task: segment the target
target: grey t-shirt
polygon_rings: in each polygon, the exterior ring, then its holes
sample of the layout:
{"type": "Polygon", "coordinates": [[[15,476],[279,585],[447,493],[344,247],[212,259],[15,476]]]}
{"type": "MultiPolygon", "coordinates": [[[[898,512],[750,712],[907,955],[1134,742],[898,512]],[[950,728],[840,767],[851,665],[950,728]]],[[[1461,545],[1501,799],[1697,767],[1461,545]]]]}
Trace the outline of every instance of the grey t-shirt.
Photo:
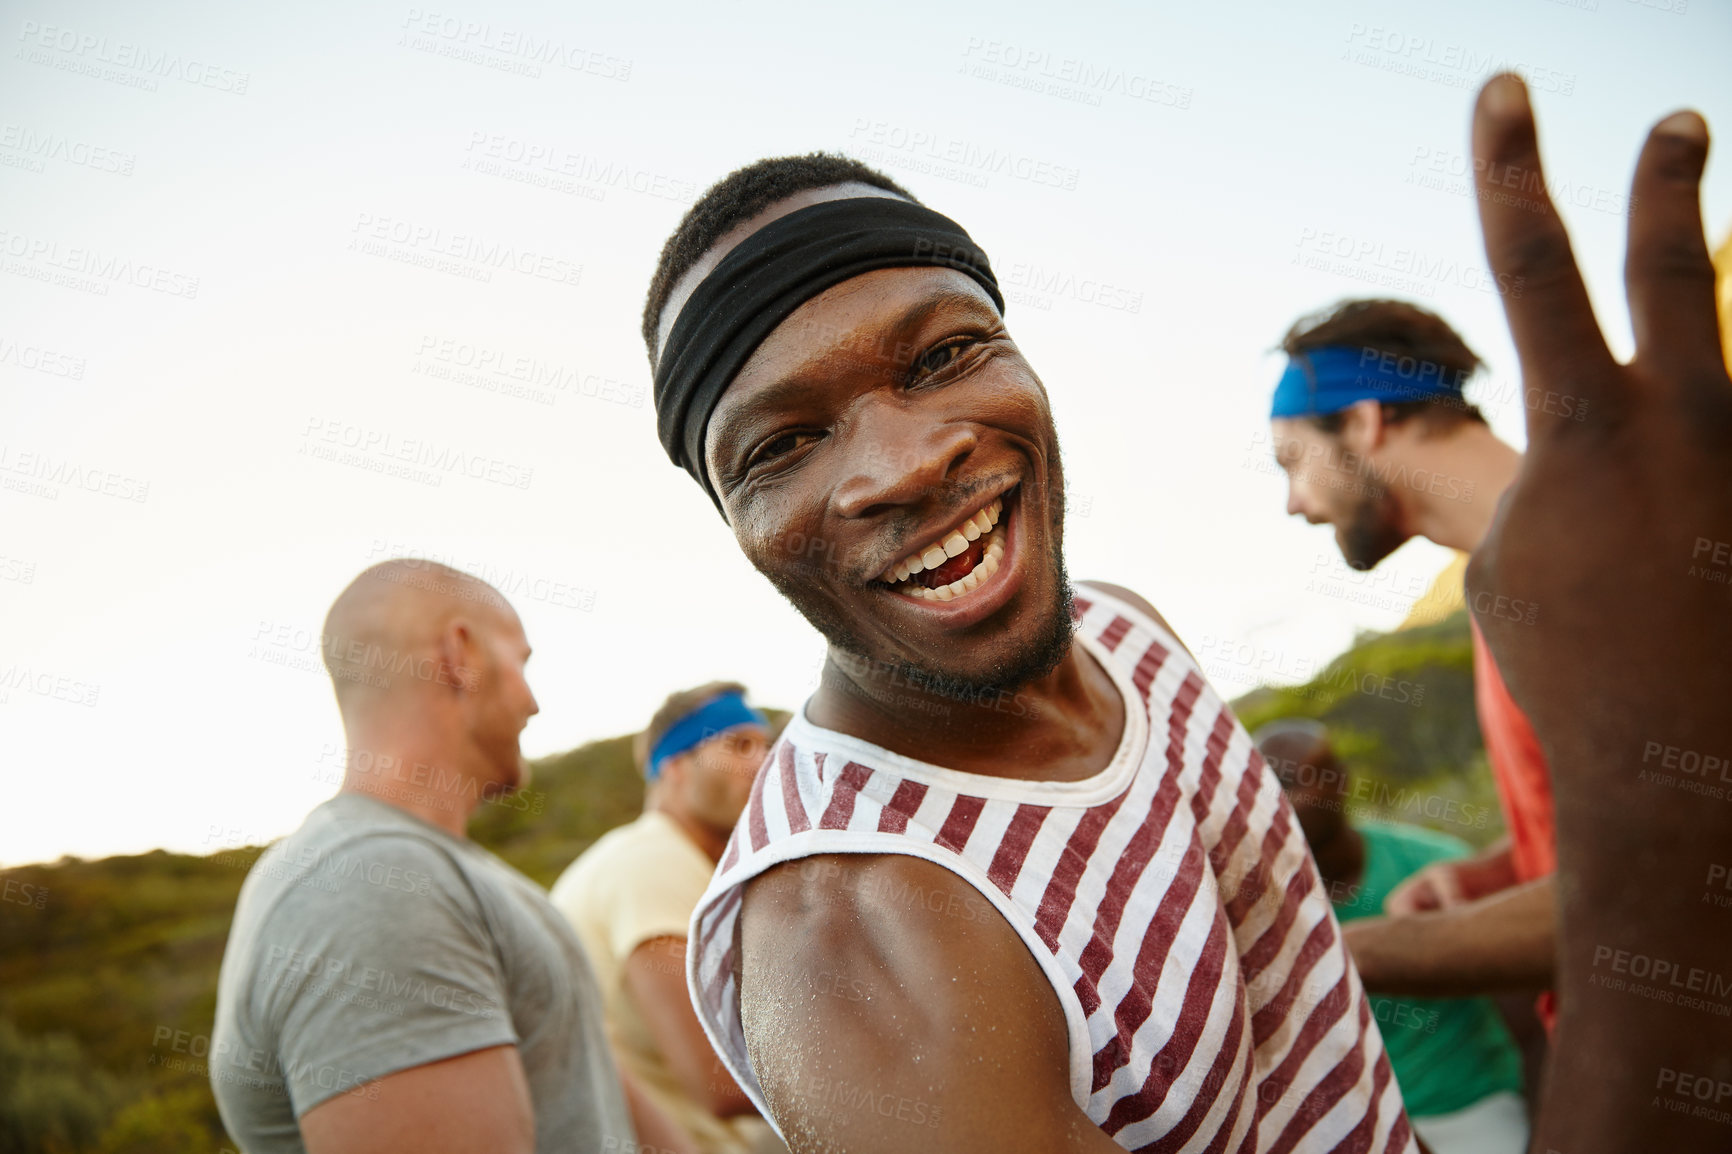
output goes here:
{"type": "Polygon", "coordinates": [[[533,1103],[537,1153],[633,1149],[633,1129],[605,1037],[599,996],[581,944],[540,887],[485,850],[389,805],[357,794],[340,794],[313,811],[299,829],[263,853],[242,886],[222,965],[209,1067],[223,1123],[247,1154],[298,1154],[304,1150],[296,1119],[336,1094],[375,1095],[368,1083],[388,1074],[494,1045],[517,1045],[533,1103]]]}

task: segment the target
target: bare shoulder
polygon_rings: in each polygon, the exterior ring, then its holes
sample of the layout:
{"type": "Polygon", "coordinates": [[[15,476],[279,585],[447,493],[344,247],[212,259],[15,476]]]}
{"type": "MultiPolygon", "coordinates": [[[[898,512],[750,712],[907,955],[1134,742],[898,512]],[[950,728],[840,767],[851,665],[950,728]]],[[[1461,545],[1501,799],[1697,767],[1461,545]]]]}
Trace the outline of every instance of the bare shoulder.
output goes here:
{"type": "Polygon", "coordinates": [[[1006,1123],[1013,1118],[1025,1138],[1077,1115],[1069,1084],[1069,1035],[1058,997],[1023,940],[995,906],[968,882],[939,864],[900,854],[840,854],[809,857],[771,868],[747,885],[740,925],[740,1003],[748,1056],[772,1113],[795,1149],[902,1150],[919,1148],[973,1149],[972,1138],[994,1135],[1011,1142],[1019,1135],[1006,1123]]]}
{"type": "Polygon", "coordinates": [[[825,937],[874,939],[912,934],[921,939],[941,942],[962,936],[967,926],[994,925],[1013,940],[1021,941],[995,908],[974,887],[950,870],[931,861],[905,854],[828,854],[802,858],[773,867],[747,883],[743,918],[750,920],[774,918],[785,931],[794,929],[825,937]]]}
{"type": "MultiPolygon", "coordinates": [[[[1090,580],[1082,583],[1103,591],[1127,603],[1147,615],[1163,628],[1184,646],[1184,642],[1177,632],[1158,610],[1142,596],[1125,587],[1104,581],[1090,580]]],[[[1185,646],[1188,653],[1189,648],[1185,646]]]]}

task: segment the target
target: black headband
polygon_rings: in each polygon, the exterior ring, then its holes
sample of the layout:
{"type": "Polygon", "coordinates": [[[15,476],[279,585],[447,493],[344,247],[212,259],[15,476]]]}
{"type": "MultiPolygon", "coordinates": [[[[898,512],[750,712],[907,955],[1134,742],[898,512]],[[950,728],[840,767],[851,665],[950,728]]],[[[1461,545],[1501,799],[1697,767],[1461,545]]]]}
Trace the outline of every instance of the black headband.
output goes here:
{"type": "Polygon", "coordinates": [[[831,287],[862,273],[885,268],[931,266],[955,268],[982,285],[1002,314],[1005,304],[986,256],[958,224],[937,212],[896,197],[861,197],[819,203],[775,220],[732,249],[694,291],[673,325],[657,365],[653,386],[659,438],[671,461],[689,471],[721,510],[721,502],[704,465],[704,441],[710,417],[725,389],[764,339],[802,304],[831,287]]]}

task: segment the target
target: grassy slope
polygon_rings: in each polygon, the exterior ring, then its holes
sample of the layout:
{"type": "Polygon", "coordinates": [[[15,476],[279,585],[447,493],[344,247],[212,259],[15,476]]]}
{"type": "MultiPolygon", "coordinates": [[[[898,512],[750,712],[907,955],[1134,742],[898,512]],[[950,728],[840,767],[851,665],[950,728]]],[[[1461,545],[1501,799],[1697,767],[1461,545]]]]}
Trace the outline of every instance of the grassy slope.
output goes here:
{"type": "MultiPolygon", "coordinates": [[[[239,885],[260,849],[251,848],[202,857],[164,853],[23,867],[0,874],[0,976],[0,1154],[16,1150],[217,1153],[226,1145],[199,1057],[213,1017],[216,975],[239,885]]],[[[1294,713],[1326,720],[1367,777],[1409,790],[1404,796],[1451,798],[1495,806],[1472,708],[1471,654],[1464,617],[1425,629],[1366,637],[1305,687],[1255,690],[1235,703],[1247,727],[1294,713]]],[[[630,759],[630,736],[599,741],[537,762],[529,790],[519,800],[485,805],[470,828],[477,839],[545,886],[599,834],[637,815],[643,788],[630,759]]],[[[1483,844],[1497,827],[1468,828],[1414,811],[1401,815],[1483,844]]]]}

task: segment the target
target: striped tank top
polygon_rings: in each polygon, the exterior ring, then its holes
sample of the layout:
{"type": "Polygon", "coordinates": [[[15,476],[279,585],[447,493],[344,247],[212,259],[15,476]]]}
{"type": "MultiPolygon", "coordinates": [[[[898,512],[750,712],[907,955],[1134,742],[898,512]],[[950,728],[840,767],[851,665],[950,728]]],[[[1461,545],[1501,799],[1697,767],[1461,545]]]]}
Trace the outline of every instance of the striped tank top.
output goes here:
{"type": "Polygon", "coordinates": [[[740,1015],[734,945],[744,883],[773,865],[812,854],[907,854],[944,866],[977,889],[1020,935],[1052,984],[1067,1019],[1072,1096],[1089,1117],[1125,1149],[1182,1152],[1409,1152],[1417,1149],[1370,1009],[1291,807],[1236,719],[1174,637],[1138,610],[1088,585],[1077,593],[1077,642],[1108,671],[1126,699],[1125,733],[1112,761],[1099,774],[1075,783],[1013,780],[943,769],[794,718],[772,750],[690,928],[687,981],[714,1049],[765,1117],[771,1117],[748,1059],[740,1015]]]}

